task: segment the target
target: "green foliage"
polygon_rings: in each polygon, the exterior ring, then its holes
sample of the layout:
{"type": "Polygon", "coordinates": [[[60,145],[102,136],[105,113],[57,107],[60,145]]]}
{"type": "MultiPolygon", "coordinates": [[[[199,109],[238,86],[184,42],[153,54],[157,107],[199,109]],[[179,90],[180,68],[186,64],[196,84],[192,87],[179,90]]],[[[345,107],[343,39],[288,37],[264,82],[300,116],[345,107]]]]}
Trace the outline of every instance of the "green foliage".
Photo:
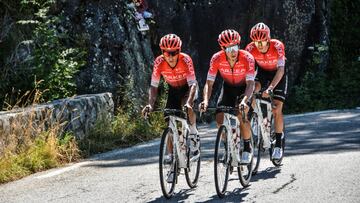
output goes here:
{"type": "Polygon", "coordinates": [[[165,123],[162,114],[157,113],[153,113],[150,119],[151,126],[139,115],[134,115],[128,112],[125,112],[123,108],[119,108],[116,116],[111,120],[101,118],[97,121],[95,125],[89,134],[80,144],[80,148],[84,152],[86,156],[97,153],[108,151],[116,148],[123,147],[127,147],[135,144],[140,142],[144,142],[155,138],[160,136],[162,131],[165,127],[165,123]]]}
{"type": "Polygon", "coordinates": [[[286,111],[289,113],[312,111],[316,111],[326,109],[334,109],[352,108],[360,106],[360,41],[358,37],[360,34],[360,29],[356,26],[360,18],[360,13],[358,12],[360,8],[360,4],[349,0],[343,1],[333,1],[331,6],[330,33],[330,47],[317,44],[315,50],[306,70],[304,76],[298,85],[294,87],[287,103],[286,111]],[[319,70],[320,57],[323,52],[329,52],[330,58],[328,67],[324,70],[319,70]]]}
{"type": "Polygon", "coordinates": [[[45,80],[41,84],[40,89],[44,90],[48,89],[48,92],[44,93],[45,100],[52,100],[66,97],[74,95],[76,91],[76,87],[74,77],[78,70],[85,65],[85,61],[83,59],[86,53],[78,48],[68,48],[61,43],[67,40],[68,36],[64,33],[58,32],[57,27],[61,21],[61,17],[57,16],[48,16],[50,5],[55,1],[47,1],[42,4],[47,6],[39,8],[37,13],[35,13],[35,17],[39,20],[33,32],[35,47],[32,64],[35,68],[35,74],[38,79],[45,80]]]}
{"type": "MultiPolygon", "coordinates": [[[[16,15],[18,19],[16,27],[13,32],[20,30],[29,34],[22,34],[20,43],[15,41],[9,49],[13,55],[7,55],[7,58],[12,58],[11,62],[6,63],[4,69],[1,70],[0,83],[0,107],[6,97],[17,97],[17,94],[21,94],[34,88],[34,81],[43,81],[39,87],[43,93],[43,100],[47,101],[71,96],[76,93],[75,76],[79,69],[85,65],[86,55],[85,48],[80,45],[81,40],[77,39],[76,33],[70,36],[68,32],[61,24],[64,20],[63,14],[53,15],[49,14],[51,9],[55,2],[54,0],[23,0],[13,5],[15,9],[19,9],[24,12],[16,15]],[[18,47],[27,50],[26,58],[18,58],[18,47]]],[[[2,59],[6,53],[2,53],[2,59]]]]}

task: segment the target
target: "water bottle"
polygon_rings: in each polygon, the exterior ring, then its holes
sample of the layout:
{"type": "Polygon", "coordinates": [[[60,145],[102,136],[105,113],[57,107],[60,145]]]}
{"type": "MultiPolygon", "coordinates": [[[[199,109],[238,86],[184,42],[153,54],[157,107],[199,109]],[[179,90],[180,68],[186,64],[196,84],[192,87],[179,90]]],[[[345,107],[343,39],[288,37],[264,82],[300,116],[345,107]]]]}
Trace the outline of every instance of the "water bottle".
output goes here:
{"type": "Polygon", "coordinates": [[[266,149],[270,148],[270,129],[271,131],[270,126],[271,128],[270,124],[270,120],[269,122],[268,118],[264,118],[263,121],[262,125],[263,125],[264,132],[262,133],[263,141],[263,145],[264,149],[266,149]]]}
{"type": "Polygon", "coordinates": [[[236,128],[232,128],[233,137],[234,147],[236,155],[236,159],[239,164],[240,162],[240,143],[241,145],[240,140],[240,134],[236,132],[236,128]]]}
{"type": "Polygon", "coordinates": [[[178,140],[179,138],[179,151],[180,149],[179,158],[179,167],[184,168],[186,167],[186,142],[184,133],[183,129],[179,129],[181,130],[178,130],[179,135],[178,140]]]}

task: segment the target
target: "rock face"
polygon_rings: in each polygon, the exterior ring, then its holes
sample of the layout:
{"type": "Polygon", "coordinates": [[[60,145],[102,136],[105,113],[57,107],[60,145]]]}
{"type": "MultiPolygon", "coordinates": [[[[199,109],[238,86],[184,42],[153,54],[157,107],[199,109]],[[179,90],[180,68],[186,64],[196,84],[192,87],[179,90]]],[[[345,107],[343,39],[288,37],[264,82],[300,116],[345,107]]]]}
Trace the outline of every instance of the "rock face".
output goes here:
{"type": "Polygon", "coordinates": [[[49,103],[12,111],[0,112],[0,156],[5,146],[17,146],[17,142],[28,139],[28,136],[35,136],[39,134],[39,132],[47,130],[52,126],[63,126],[63,130],[68,131],[72,131],[77,139],[83,139],[98,119],[108,119],[109,121],[113,118],[114,110],[114,105],[111,93],[101,93],[103,94],[89,95],[83,95],[72,98],[57,100],[49,103]]]}
{"type": "Polygon", "coordinates": [[[70,33],[82,33],[89,54],[88,65],[80,74],[77,81],[79,94],[106,92],[113,92],[116,105],[121,100],[120,95],[124,95],[125,87],[128,91],[129,97],[138,98],[135,103],[143,104],[143,96],[147,90],[143,84],[149,84],[149,80],[151,72],[151,65],[153,62],[153,54],[151,48],[151,44],[148,36],[142,34],[137,30],[133,14],[125,1],[112,1],[108,0],[100,1],[87,1],[74,0],[70,1],[62,1],[58,3],[57,10],[63,14],[66,18],[63,24],[70,33]]]}
{"type": "MultiPolygon", "coordinates": [[[[305,63],[304,56],[309,55],[308,46],[312,46],[320,43],[326,46],[328,45],[328,17],[329,4],[327,0],[322,0],[318,1],[312,0],[298,1],[290,0],[286,1],[244,0],[235,1],[233,0],[209,0],[205,1],[185,0],[170,0],[165,2],[160,0],[149,1],[150,5],[150,9],[155,15],[155,20],[157,23],[156,36],[153,41],[158,42],[161,36],[168,33],[176,33],[183,39],[183,51],[187,53],[193,58],[197,77],[201,87],[204,85],[211,56],[220,49],[217,40],[219,33],[225,29],[231,28],[237,30],[242,37],[241,48],[244,48],[250,42],[249,33],[252,26],[259,22],[265,22],[270,28],[272,37],[284,42],[287,60],[286,67],[289,77],[290,85],[294,83],[302,69],[305,63]]],[[[325,67],[327,63],[327,53],[323,55],[322,67],[325,67]]]]}
{"type": "MultiPolygon", "coordinates": [[[[154,56],[160,54],[158,43],[163,34],[176,33],[183,39],[183,51],[192,56],[201,90],[205,82],[211,56],[218,51],[217,37],[222,30],[230,28],[236,29],[242,35],[241,48],[245,47],[250,41],[249,32],[252,26],[258,22],[264,22],[270,27],[272,37],[284,42],[287,60],[286,67],[289,76],[290,88],[302,74],[302,70],[306,64],[306,58],[311,58],[312,52],[306,48],[318,44],[326,48],[329,43],[328,31],[330,15],[330,0],[308,0],[300,1],[290,0],[284,1],[250,0],[147,0],[149,4],[149,11],[153,13],[155,24],[150,27],[150,32],[143,36],[136,28],[136,22],[128,5],[132,1],[96,0],[58,0],[54,8],[53,14],[63,16],[60,30],[64,30],[70,35],[80,36],[83,45],[88,53],[87,66],[81,71],[77,78],[78,94],[113,92],[115,105],[133,98],[133,106],[138,106],[145,103],[154,56]]],[[[319,68],[326,69],[328,62],[328,51],[322,51],[320,57],[319,68]]],[[[215,90],[221,85],[219,80],[215,85],[215,90]]],[[[219,91],[215,91],[215,98],[219,91]]]]}

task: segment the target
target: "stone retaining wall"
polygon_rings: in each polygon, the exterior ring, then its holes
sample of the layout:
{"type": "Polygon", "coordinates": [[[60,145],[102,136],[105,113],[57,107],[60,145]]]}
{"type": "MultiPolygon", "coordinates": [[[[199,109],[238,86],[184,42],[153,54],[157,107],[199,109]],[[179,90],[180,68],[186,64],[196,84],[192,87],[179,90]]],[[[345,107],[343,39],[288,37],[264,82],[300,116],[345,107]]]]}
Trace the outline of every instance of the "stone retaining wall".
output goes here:
{"type": "Polygon", "coordinates": [[[101,93],[103,94],[82,95],[71,98],[56,100],[50,103],[32,106],[27,108],[0,112],[0,154],[2,154],[4,147],[10,145],[14,145],[14,147],[20,142],[29,139],[24,136],[36,136],[39,132],[47,130],[52,126],[62,126],[61,128],[66,131],[72,131],[77,139],[83,139],[98,119],[112,119],[114,112],[114,105],[111,93],[101,93]]]}

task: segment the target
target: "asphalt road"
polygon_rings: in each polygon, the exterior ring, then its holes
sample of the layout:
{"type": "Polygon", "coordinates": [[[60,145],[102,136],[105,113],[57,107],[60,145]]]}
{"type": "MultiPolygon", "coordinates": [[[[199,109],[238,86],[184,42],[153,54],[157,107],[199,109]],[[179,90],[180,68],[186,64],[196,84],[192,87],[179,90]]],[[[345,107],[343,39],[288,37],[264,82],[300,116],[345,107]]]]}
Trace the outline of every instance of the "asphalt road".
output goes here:
{"type": "MultiPolygon", "coordinates": [[[[175,194],[171,201],[182,202],[238,202],[242,201],[249,202],[360,202],[360,110],[345,110],[343,111],[331,111],[289,116],[285,116],[287,143],[285,155],[282,167],[274,167],[270,161],[268,154],[262,158],[258,174],[253,177],[249,188],[242,188],[235,173],[231,175],[227,193],[225,199],[219,199],[216,194],[213,173],[213,158],[216,129],[214,125],[200,125],[199,129],[202,141],[202,160],[200,178],[197,189],[189,189],[186,183],[184,174],[180,175],[179,182],[176,186],[175,194]]],[[[0,185],[0,202],[142,202],[162,202],[167,200],[162,196],[159,182],[158,167],[158,157],[159,139],[130,148],[117,150],[99,155],[87,160],[61,168],[41,172],[11,183],[0,185]]]]}

